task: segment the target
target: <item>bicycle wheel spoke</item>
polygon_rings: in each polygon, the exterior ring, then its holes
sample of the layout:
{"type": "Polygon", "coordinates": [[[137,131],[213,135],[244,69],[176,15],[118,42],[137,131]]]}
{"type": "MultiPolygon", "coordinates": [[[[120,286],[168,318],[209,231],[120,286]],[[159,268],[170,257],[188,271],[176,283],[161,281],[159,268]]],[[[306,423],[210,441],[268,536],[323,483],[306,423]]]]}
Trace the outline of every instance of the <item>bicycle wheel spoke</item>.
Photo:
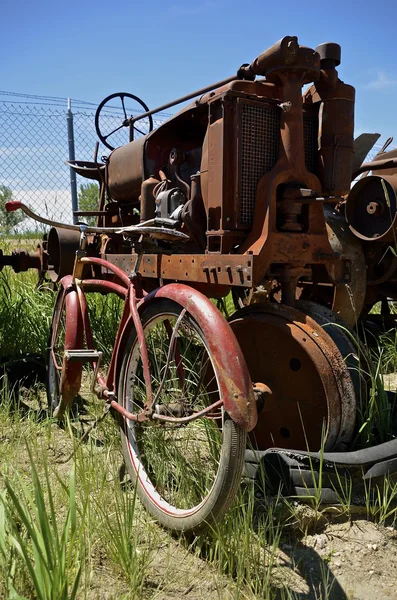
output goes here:
{"type": "Polygon", "coordinates": [[[123,128],[126,125],[122,124],[103,137],[104,140],[106,140],[112,135],[123,128]]]}
{"type": "Polygon", "coordinates": [[[120,96],[122,105],[122,107],[124,114],[124,118],[127,119],[127,114],[125,106],[124,97],[125,96],[121,94],[120,96]]]}
{"type": "MultiPolygon", "coordinates": [[[[166,501],[180,508],[185,508],[193,502],[201,501],[211,487],[218,468],[221,443],[221,430],[213,421],[202,418],[183,426],[142,424],[133,426],[139,448],[141,460],[155,482],[156,488],[166,501]]],[[[208,387],[214,384],[216,379],[208,352],[201,339],[188,323],[185,315],[186,311],[182,311],[177,318],[172,316],[153,322],[146,332],[152,385],[160,408],[164,414],[171,416],[179,411],[193,413],[214,401],[219,392],[208,387]]],[[[132,395],[132,410],[141,404],[145,396],[144,383],[139,375],[142,369],[141,360],[138,356],[134,362],[135,370],[130,379],[134,385],[132,395]]]]}

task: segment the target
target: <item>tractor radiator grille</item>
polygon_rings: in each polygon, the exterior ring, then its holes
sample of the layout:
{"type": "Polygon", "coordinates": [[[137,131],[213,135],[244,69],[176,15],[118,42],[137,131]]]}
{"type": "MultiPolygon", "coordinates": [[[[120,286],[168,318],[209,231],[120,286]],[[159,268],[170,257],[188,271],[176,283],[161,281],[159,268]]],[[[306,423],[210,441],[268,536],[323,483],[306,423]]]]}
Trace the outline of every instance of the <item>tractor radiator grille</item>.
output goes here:
{"type": "MultiPolygon", "coordinates": [[[[262,176],[273,168],[278,159],[280,140],[280,108],[262,103],[241,103],[241,130],[239,191],[240,211],[240,223],[244,226],[252,226],[254,215],[257,186],[262,176]]],[[[310,112],[303,113],[305,163],[308,170],[313,173],[317,173],[317,157],[318,115],[310,112]]]]}
{"type": "Polygon", "coordinates": [[[280,109],[266,104],[252,104],[244,103],[242,106],[241,123],[240,182],[239,196],[240,202],[240,221],[242,225],[252,225],[253,220],[257,185],[262,176],[273,168],[278,158],[280,137],[280,109]]]}

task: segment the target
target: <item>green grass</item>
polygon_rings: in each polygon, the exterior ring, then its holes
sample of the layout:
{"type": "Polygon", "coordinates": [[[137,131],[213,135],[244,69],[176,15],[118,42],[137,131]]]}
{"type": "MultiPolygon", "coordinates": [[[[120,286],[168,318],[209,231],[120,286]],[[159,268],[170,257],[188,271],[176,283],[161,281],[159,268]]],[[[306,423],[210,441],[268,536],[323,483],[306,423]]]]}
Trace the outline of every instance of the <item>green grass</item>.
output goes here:
{"type": "Polygon", "coordinates": [[[17,357],[22,353],[34,353],[45,354],[46,347],[54,300],[54,292],[49,288],[39,290],[35,287],[37,276],[30,272],[18,276],[8,268],[4,268],[0,273],[0,357],[17,357]]]}
{"type": "MultiPolygon", "coordinates": [[[[15,481],[5,478],[5,491],[1,496],[2,512],[0,516],[0,543],[4,563],[8,563],[8,556],[12,557],[12,566],[15,556],[19,556],[39,600],[75,600],[78,588],[81,574],[82,541],[84,534],[84,526],[77,527],[77,517],[74,470],[72,469],[68,485],[64,484],[65,495],[66,515],[60,526],[57,521],[56,505],[47,463],[44,457],[44,483],[41,482],[31,454],[28,448],[31,471],[33,491],[18,474],[14,477],[15,481]]],[[[15,594],[14,581],[15,571],[7,565],[6,570],[7,574],[6,583],[8,594],[15,594]]]]}
{"type": "Polygon", "coordinates": [[[37,598],[41,600],[66,600],[84,597],[105,574],[115,588],[114,598],[135,598],[141,596],[151,559],[156,547],[148,544],[148,539],[154,540],[157,528],[146,520],[138,510],[134,490],[123,490],[118,476],[122,461],[115,427],[111,421],[84,447],[79,447],[73,459],[63,464],[65,458],[76,445],[72,424],[63,431],[49,418],[38,421],[34,409],[24,416],[5,402],[0,405],[1,430],[8,436],[7,457],[3,455],[0,475],[0,598],[37,598]],[[94,442],[101,440],[97,447],[94,442]],[[23,438],[25,432],[28,442],[23,438]]]}
{"type": "Polygon", "coordinates": [[[266,505],[266,511],[261,511],[252,488],[242,488],[235,506],[221,522],[207,534],[196,539],[191,549],[205,556],[206,560],[216,565],[220,574],[226,573],[232,576],[236,583],[236,597],[249,590],[255,597],[271,597],[277,588],[273,585],[272,571],[276,565],[276,557],[288,513],[282,508],[286,507],[280,497],[276,497],[266,505]]]}
{"type": "MultiPolygon", "coordinates": [[[[0,598],[39,598],[55,600],[66,598],[99,598],[101,590],[115,593],[108,598],[140,599],[176,597],[195,583],[200,572],[206,581],[210,577],[221,598],[239,598],[300,599],[299,593],[295,592],[290,577],[285,582],[280,569],[280,543],[296,544],[300,536],[290,535],[288,530],[291,520],[297,518],[295,506],[278,496],[265,502],[257,500],[253,488],[243,486],[234,507],[223,521],[205,535],[188,542],[172,538],[152,521],[136,500],[135,492],[119,473],[122,465],[117,429],[112,420],[104,421],[94,437],[85,445],[78,447],[73,460],[63,465],[64,459],[77,444],[72,421],[63,430],[49,418],[40,421],[33,409],[26,416],[5,402],[0,404],[0,429],[7,438],[7,453],[0,474],[0,598]]],[[[321,597],[327,599],[327,584],[325,580],[321,597]]]]}
{"type": "Polygon", "coordinates": [[[21,241],[25,241],[25,240],[29,243],[33,240],[41,240],[43,237],[44,229],[49,229],[44,226],[40,227],[39,223],[35,229],[28,230],[15,233],[9,233],[5,234],[0,230],[0,237],[2,248],[4,248],[4,242],[8,242],[12,241],[14,245],[15,241],[19,245],[21,241]]]}

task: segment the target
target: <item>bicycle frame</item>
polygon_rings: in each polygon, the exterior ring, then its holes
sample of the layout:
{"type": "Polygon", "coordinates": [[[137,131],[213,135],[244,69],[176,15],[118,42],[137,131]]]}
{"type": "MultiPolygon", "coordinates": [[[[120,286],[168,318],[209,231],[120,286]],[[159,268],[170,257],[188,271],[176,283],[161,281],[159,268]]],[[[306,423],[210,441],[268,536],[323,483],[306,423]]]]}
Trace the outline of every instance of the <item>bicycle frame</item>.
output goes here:
{"type": "MultiPolygon", "coordinates": [[[[72,289],[77,292],[78,302],[69,303],[68,311],[72,312],[71,321],[82,324],[88,350],[95,350],[85,294],[90,292],[113,293],[125,300],[107,375],[103,377],[95,361],[92,365],[96,378],[98,396],[105,399],[111,407],[127,419],[140,422],[151,419],[182,424],[211,413],[223,406],[234,421],[247,431],[251,431],[256,425],[257,413],[252,385],[244,358],[237,341],[229,325],[215,306],[198,291],[183,284],[167,284],[148,294],[141,287],[138,273],[133,273],[129,276],[122,270],[104,259],[86,256],[83,248],[77,253],[73,275],[62,279],[60,283],[65,295],[72,289]],[[149,302],[155,302],[157,298],[167,298],[179,304],[184,312],[189,312],[212,341],[209,342],[221,368],[220,382],[221,398],[201,411],[183,417],[177,417],[155,413],[155,405],[159,392],[153,397],[147,349],[141,319],[141,315],[149,302]],[[142,410],[135,414],[128,411],[117,401],[116,390],[125,345],[128,337],[134,329],[136,333],[142,359],[144,379],[147,392],[147,399],[142,410]],[[88,265],[96,265],[108,270],[115,276],[117,282],[101,279],[81,279],[83,268],[88,265]]],[[[68,373],[68,357],[64,355],[61,378],[61,395],[71,388],[74,397],[78,392],[80,381],[72,380],[76,373],[68,373]]],[[[58,416],[62,415],[66,406],[59,410],[58,416]]],[[[175,344],[170,343],[170,353],[175,344]]],[[[73,400],[69,397],[66,405],[73,400]]]]}

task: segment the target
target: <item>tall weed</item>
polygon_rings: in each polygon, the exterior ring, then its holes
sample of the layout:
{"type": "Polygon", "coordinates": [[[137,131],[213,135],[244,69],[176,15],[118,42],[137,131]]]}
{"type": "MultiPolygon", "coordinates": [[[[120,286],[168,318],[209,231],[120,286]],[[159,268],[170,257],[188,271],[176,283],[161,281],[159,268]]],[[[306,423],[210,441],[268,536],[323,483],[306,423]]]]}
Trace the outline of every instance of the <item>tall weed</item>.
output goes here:
{"type": "Polygon", "coordinates": [[[17,276],[8,269],[4,269],[0,274],[0,357],[16,357],[22,353],[34,353],[45,354],[55,294],[50,290],[43,291],[35,288],[35,281],[31,273],[25,274],[25,277],[17,276]]]}
{"type": "MultiPolygon", "coordinates": [[[[66,516],[61,526],[58,525],[57,508],[47,464],[44,459],[44,484],[40,481],[31,452],[29,452],[32,480],[32,491],[20,476],[16,474],[15,481],[5,478],[5,490],[0,497],[0,501],[2,509],[0,515],[0,548],[12,556],[18,555],[25,570],[29,576],[36,595],[39,600],[72,600],[76,597],[81,573],[82,539],[84,529],[81,524],[77,528],[77,513],[75,499],[75,478],[73,469],[71,474],[68,489],[66,516]]],[[[13,563],[8,562],[6,568],[8,589],[12,592],[14,583],[13,563]]]]}

